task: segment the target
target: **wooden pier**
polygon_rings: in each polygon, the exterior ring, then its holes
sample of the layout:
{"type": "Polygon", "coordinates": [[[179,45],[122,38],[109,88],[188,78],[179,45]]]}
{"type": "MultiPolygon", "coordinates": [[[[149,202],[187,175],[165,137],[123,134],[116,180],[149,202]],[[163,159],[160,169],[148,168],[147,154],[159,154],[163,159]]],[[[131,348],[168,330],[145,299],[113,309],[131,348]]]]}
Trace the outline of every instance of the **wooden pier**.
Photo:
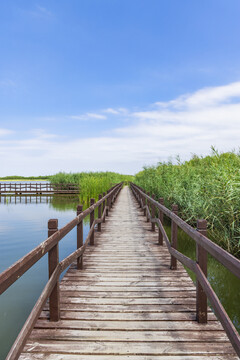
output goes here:
{"type": "MultiPolygon", "coordinates": [[[[36,305],[16,343],[17,350],[13,347],[7,359],[34,360],[196,360],[237,360],[238,343],[235,338],[230,342],[222,326],[210,308],[206,308],[207,313],[196,320],[196,287],[180,262],[173,262],[167,246],[161,246],[164,236],[155,226],[150,210],[155,217],[155,211],[149,202],[144,208],[141,197],[135,195],[141,207],[128,187],[124,187],[120,193],[118,188],[111,192],[109,198],[104,194],[99,200],[102,207],[98,214],[98,220],[91,211],[90,234],[87,240],[92,246],[85,246],[84,257],[77,257],[77,261],[73,261],[60,283],[60,289],[53,295],[52,288],[43,292],[42,297],[36,305]],[[25,339],[25,345],[18,354],[21,339],[25,339]],[[45,300],[50,294],[50,314],[49,305],[45,300]],[[107,203],[101,203],[105,195],[107,203]],[[49,321],[52,315],[57,321],[49,321]],[[91,232],[95,224],[98,228],[91,232]],[[55,296],[60,296],[56,302],[55,296]]],[[[82,248],[82,228],[78,229],[78,248],[82,248]]],[[[53,236],[57,229],[52,229],[49,234],[53,236]]],[[[54,265],[50,273],[50,280],[54,270],[54,265]]],[[[172,226],[172,237],[176,231],[172,226]]],[[[202,305],[197,304],[197,312],[202,305]]],[[[80,207],[78,215],[83,214],[80,207]]],[[[161,212],[158,217],[163,221],[161,212]]],[[[63,260],[61,267],[61,272],[64,267],[63,260]]],[[[5,274],[5,279],[11,276],[5,274]]],[[[70,263],[70,259],[65,265],[70,263]]]]}
{"type": "Polygon", "coordinates": [[[36,195],[59,194],[78,194],[80,190],[79,186],[75,184],[51,184],[47,182],[42,183],[40,182],[33,182],[35,183],[28,182],[24,183],[20,182],[13,183],[15,182],[2,182],[4,183],[0,183],[0,194],[7,195],[13,194],[16,195],[25,195],[29,194],[31,195],[36,194],[36,195]]]}

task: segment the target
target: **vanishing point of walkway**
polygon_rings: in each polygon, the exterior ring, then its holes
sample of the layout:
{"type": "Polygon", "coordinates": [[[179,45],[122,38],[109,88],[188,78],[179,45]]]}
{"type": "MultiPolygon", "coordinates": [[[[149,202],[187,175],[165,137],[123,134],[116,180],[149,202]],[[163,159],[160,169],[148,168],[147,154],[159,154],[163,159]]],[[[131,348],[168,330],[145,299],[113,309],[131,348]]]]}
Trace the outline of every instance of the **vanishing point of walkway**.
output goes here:
{"type": "Polygon", "coordinates": [[[238,359],[226,335],[214,314],[210,311],[208,324],[200,324],[195,321],[195,286],[181,264],[175,271],[169,269],[170,257],[166,247],[157,245],[158,234],[151,231],[151,226],[142,214],[128,187],[124,187],[105,222],[102,226],[102,232],[95,234],[95,246],[89,246],[84,254],[84,270],[77,270],[76,265],[72,265],[61,281],[61,320],[57,322],[48,322],[48,307],[45,308],[36,324],[20,358],[22,360],[152,360],[198,360],[202,359],[217,360],[238,359]]]}

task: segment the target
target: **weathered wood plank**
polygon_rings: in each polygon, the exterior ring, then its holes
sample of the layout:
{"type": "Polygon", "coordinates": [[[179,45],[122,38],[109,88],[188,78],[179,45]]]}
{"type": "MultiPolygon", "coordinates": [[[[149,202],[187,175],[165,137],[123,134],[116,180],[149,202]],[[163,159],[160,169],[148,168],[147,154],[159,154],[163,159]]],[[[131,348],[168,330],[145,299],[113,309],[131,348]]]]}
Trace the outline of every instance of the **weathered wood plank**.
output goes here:
{"type": "MultiPolygon", "coordinates": [[[[123,313],[117,312],[91,312],[69,311],[61,310],[61,319],[65,319],[92,320],[94,319],[99,320],[103,320],[107,321],[116,320],[120,321],[125,320],[125,321],[130,320],[144,320],[148,321],[157,320],[180,321],[185,320],[192,321],[196,320],[196,316],[195,312],[175,312],[177,313],[172,312],[154,313],[148,312],[144,313],[138,312],[135,313],[131,312],[126,313],[122,312],[123,313]]],[[[43,311],[40,316],[40,318],[49,318],[49,311],[43,311]]],[[[214,314],[210,312],[209,317],[210,320],[217,320],[214,314]]]]}
{"type": "MultiPolygon", "coordinates": [[[[54,354],[47,353],[43,354],[31,353],[24,353],[20,356],[20,360],[113,360],[113,355],[95,355],[97,354],[91,355],[87,354],[83,355],[79,354],[54,354]]],[[[114,355],[114,359],[115,360],[203,360],[203,357],[198,355],[171,355],[170,359],[168,355],[161,355],[119,355],[114,355]]],[[[237,356],[225,354],[223,355],[216,354],[212,355],[207,355],[207,360],[236,360],[240,359],[237,356]]]]}
{"type": "Polygon", "coordinates": [[[176,342],[176,338],[178,342],[227,342],[228,339],[224,331],[196,331],[192,330],[190,335],[189,331],[178,330],[174,331],[151,331],[147,330],[143,331],[130,331],[132,330],[125,331],[113,330],[109,331],[105,330],[92,330],[61,329],[34,329],[30,337],[31,340],[47,340],[58,341],[62,340],[71,341],[104,341],[119,342],[124,341],[133,342],[137,341],[138,342],[176,342]]]}
{"type": "Polygon", "coordinates": [[[179,330],[192,331],[196,330],[201,331],[206,331],[223,330],[221,324],[217,321],[210,321],[207,325],[203,324],[200,328],[199,325],[196,321],[161,321],[155,320],[149,321],[145,320],[133,321],[129,320],[125,321],[124,320],[120,321],[108,320],[109,321],[89,320],[61,320],[56,323],[50,322],[47,320],[39,319],[36,324],[35,329],[41,328],[45,329],[54,328],[64,329],[95,330],[127,330],[125,331],[132,330],[147,330],[151,331],[158,330],[179,330]]]}
{"type": "Polygon", "coordinates": [[[111,305],[115,304],[120,305],[158,305],[175,304],[182,305],[186,304],[188,305],[192,304],[196,304],[196,298],[160,298],[159,297],[155,298],[143,298],[145,297],[137,298],[106,298],[96,297],[92,296],[91,298],[77,297],[63,296],[62,294],[61,299],[61,303],[74,304],[90,304],[99,305],[103,304],[107,305],[111,305]]]}
{"type": "Polygon", "coordinates": [[[90,341],[43,341],[34,339],[34,341],[28,341],[24,349],[25,352],[40,352],[69,354],[93,354],[102,355],[106,354],[111,355],[137,355],[135,354],[144,355],[160,355],[164,353],[164,355],[170,355],[201,354],[205,356],[212,354],[234,354],[234,351],[230,343],[226,342],[213,342],[215,343],[205,342],[203,347],[203,342],[185,342],[181,343],[177,342],[147,342],[143,343],[137,342],[90,341]]]}
{"type": "Polygon", "coordinates": [[[169,291],[155,291],[147,292],[143,291],[133,292],[135,291],[129,292],[125,292],[119,291],[121,292],[103,291],[85,291],[67,290],[61,289],[61,294],[63,294],[63,296],[80,297],[91,297],[95,296],[105,298],[105,297],[112,298],[154,298],[152,297],[159,298],[182,298],[195,297],[196,293],[195,289],[190,291],[189,290],[169,291]]]}

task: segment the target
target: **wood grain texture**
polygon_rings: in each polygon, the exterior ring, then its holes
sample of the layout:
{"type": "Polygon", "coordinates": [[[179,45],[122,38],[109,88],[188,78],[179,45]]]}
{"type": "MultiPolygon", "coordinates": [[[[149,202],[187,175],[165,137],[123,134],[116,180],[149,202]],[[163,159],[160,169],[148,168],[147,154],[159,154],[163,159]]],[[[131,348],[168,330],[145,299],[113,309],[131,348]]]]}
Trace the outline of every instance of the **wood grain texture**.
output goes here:
{"type": "Polygon", "coordinates": [[[202,359],[229,360],[238,359],[221,325],[214,314],[208,308],[208,324],[197,324],[195,311],[196,291],[195,286],[180,263],[175,271],[170,270],[170,256],[165,245],[159,247],[159,237],[158,230],[152,231],[151,223],[147,222],[141,210],[127,187],[124,187],[101,227],[102,232],[95,232],[95,245],[86,248],[83,269],[78,271],[76,263],[72,264],[60,284],[61,297],[60,304],[61,320],[55,323],[48,321],[49,309],[47,303],[36,324],[21,355],[20,360],[165,360],[198,360],[202,359]]]}

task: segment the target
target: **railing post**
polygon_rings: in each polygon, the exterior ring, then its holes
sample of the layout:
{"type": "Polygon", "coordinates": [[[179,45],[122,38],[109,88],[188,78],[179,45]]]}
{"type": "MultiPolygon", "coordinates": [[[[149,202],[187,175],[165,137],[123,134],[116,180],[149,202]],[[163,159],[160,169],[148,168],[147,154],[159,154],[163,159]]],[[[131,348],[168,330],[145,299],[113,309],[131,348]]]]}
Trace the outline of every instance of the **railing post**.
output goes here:
{"type": "MultiPolygon", "coordinates": [[[[59,283],[59,279],[58,279],[49,297],[49,303],[50,321],[59,321],[60,317],[60,298],[59,283]]],[[[59,251],[58,242],[48,253],[49,276],[49,279],[58,265],[59,261],[59,251]]],[[[56,219],[50,219],[48,222],[48,237],[52,235],[57,231],[58,231],[58,220],[56,219]]]]}
{"type": "MultiPolygon", "coordinates": [[[[178,227],[176,223],[172,220],[171,223],[171,246],[175,249],[177,249],[177,239],[178,227]]],[[[171,254],[171,264],[170,268],[173,270],[176,270],[177,268],[177,259],[173,256],[171,254]]],[[[178,205],[174,204],[172,206],[172,212],[177,215],[178,215],[178,205]]]]}
{"type": "Polygon", "coordinates": [[[139,198],[139,205],[141,209],[142,207],[142,196],[139,189],[138,188],[139,198]]]}
{"type": "MultiPolygon", "coordinates": [[[[91,228],[94,222],[94,209],[90,214],[90,228],[91,228]]],[[[93,231],[90,238],[90,245],[94,245],[94,229],[93,231]]],[[[91,198],[90,202],[90,206],[91,206],[95,203],[95,199],[93,198],[91,198]]]]}
{"type": "MultiPolygon", "coordinates": [[[[106,206],[106,216],[108,216],[109,210],[109,197],[107,197],[106,206]]],[[[109,190],[108,189],[107,194],[109,194],[109,190]]]]}
{"type": "MultiPolygon", "coordinates": [[[[83,246],[83,220],[82,220],[78,223],[77,228],[77,249],[83,246]]],[[[81,256],[77,258],[77,269],[79,270],[83,269],[83,255],[81,255],[81,256]]],[[[81,214],[83,209],[83,205],[78,205],[77,208],[77,216],[81,214]]]]}
{"type": "MultiPolygon", "coordinates": [[[[158,241],[159,245],[163,245],[163,236],[161,231],[159,227],[159,232],[158,241]]],[[[162,225],[163,225],[163,213],[160,209],[159,211],[159,219],[162,225]]],[[[159,198],[159,203],[162,205],[164,205],[164,200],[163,198],[159,198]]]]}
{"type": "MultiPolygon", "coordinates": [[[[200,283],[197,280],[196,287],[196,318],[199,323],[207,323],[207,297],[200,283]]],[[[201,269],[206,277],[207,277],[207,252],[201,245],[197,244],[196,245],[196,260],[201,269]]],[[[204,219],[202,219],[197,221],[197,231],[201,233],[202,235],[207,236],[207,221],[204,219]]]]}
{"type": "MultiPolygon", "coordinates": [[[[142,194],[142,198],[143,208],[146,204],[146,202],[144,194],[142,194]]],[[[146,211],[144,208],[143,212],[144,210],[144,217],[145,215],[145,211],[146,211]]],[[[146,191],[142,190],[143,193],[146,193],[144,192],[146,191]]]]}
{"type": "MultiPolygon", "coordinates": [[[[149,202],[147,199],[146,204],[147,205],[149,210],[150,210],[149,207],[149,202]]],[[[149,221],[149,220],[147,212],[146,211],[147,221],[148,223],[149,221]]],[[[147,195],[150,196],[150,192],[147,192],[147,195]]]]}
{"type": "MultiPolygon", "coordinates": [[[[98,218],[100,221],[102,214],[102,205],[101,203],[98,207],[98,218]]],[[[98,223],[98,230],[100,233],[101,229],[101,223],[98,223]]],[[[102,198],[102,196],[100,193],[98,199],[99,200],[103,199],[102,198]]]]}
{"type": "MultiPolygon", "coordinates": [[[[145,208],[146,204],[146,199],[144,195],[143,196],[143,205],[145,208]]],[[[146,215],[146,207],[143,211],[145,212],[143,213],[145,217],[146,215]]],[[[145,191],[144,192],[145,194],[145,191]]]]}
{"type": "MultiPolygon", "coordinates": [[[[153,203],[151,206],[151,215],[154,220],[155,218],[155,206],[153,203]]],[[[155,231],[155,223],[152,223],[152,231],[155,231]]],[[[152,197],[154,201],[155,199],[155,195],[153,193],[152,197]]]]}
{"type": "MultiPolygon", "coordinates": [[[[104,212],[106,204],[106,200],[105,199],[103,203],[102,206],[103,204],[102,208],[102,212],[104,212]]],[[[103,223],[105,223],[105,214],[103,218],[103,223]]],[[[106,195],[105,191],[104,193],[103,191],[103,197],[107,196],[106,195]]]]}
{"type": "Polygon", "coordinates": [[[138,197],[139,207],[142,208],[141,200],[142,198],[139,188],[138,190],[138,197]]]}

